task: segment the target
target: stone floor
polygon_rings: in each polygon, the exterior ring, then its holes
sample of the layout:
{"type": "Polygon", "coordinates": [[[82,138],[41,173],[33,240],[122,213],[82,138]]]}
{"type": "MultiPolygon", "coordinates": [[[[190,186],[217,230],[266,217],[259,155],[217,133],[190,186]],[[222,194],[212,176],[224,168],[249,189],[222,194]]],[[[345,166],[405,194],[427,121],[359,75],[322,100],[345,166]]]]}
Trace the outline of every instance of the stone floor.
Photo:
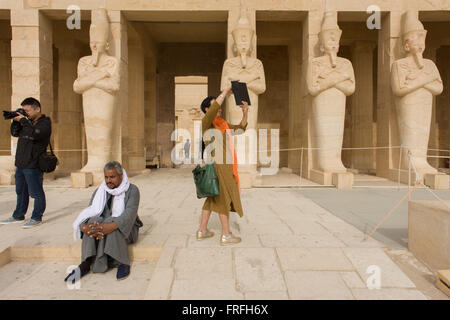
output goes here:
{"type": "MultiPolygon", "coordinates": [[[[151,246],[162,249],[158,259],[148,262],[133,262],[131,277],[119,283],[115,278],[115,269],[103,274],[90,274],[82,279],[79,288],[68,288],[63,280],[69,266],[77,264],[77,260],[14,260],[0,268],[0,299],[242,299],[448,299],[433,285],[434,275],[405,249],[372,239],[365,241],[363,232],[334,213],[333,206],[327,206],[307,196],[307,189],[285,188],[260,188],[241,191],[245,217],[230,214],[232,231],[244,239],[240,244],[230,247],[219,246],[220,224],[217,215],[212,215],[209,227],[216,235],[212,238],[197,242],[195,236],[203,200],[196,199],[194,186],[189,168],[176,169],[162,169],[130,179],[140,188],[141,198],[139,214],[144,223],[137,246],[151,246]],[[366,285],[372,278],[367,268],[371,266],[377,266],[381,273],[381,288],[370,290],[366,285]]],[[[74,242],[71,225],[76,216],[87,204],[94,188],[76,190],[66,187],[64,180],[46,184],[47,206],[43,225],[33,229],[22,229],[20,224],[0,226],[0,252],[9,247],[79,246],[79,242],[74,242]]],[[[15,206],[14,187],[1,187],[0,192],[0,219],[8,218],[15,206]]],[[[346,193],[328,187],[321,196],[340,197],[346,193]]],[[[363,195],[369,202],[372,194],[368,193],[363,195]]],[[[345,205],[341,203],[336,207],[341,209],[345,205]]],[[[348,206],[353,206],[349,199],[348,206]]],[[[357,205],[353,210],[360,210],[357,205]]]]}
{"type": "MultiPolygon", "coordinates": [[[[351,190],[342,190],[323,188],[295,189],[295,192],[305,196],[343,220],[365,233],[370,233],[378,224],[382,219],[397,203],[400,199],[408,193],[407,186],[398,188],[366,188],[355,187],[351,190]]],[[[374,238],[380,241],[384,244],[389,247],[400,249],[407,249],[408,245],[408,202],[407,198],[391,215],[379,229],[374,238]]],[[[411,195],[411,200],[437,200],[429,190],[416,188],[411,195]]],[[[433,193],[443,200],[450,200],[450,190],[432,190],[433,193]]]]}

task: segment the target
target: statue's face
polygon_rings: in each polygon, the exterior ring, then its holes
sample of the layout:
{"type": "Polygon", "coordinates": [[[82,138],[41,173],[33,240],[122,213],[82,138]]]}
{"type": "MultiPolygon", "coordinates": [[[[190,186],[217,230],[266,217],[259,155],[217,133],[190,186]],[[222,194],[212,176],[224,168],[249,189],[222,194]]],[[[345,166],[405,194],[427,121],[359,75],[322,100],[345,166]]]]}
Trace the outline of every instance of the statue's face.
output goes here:
{"type": "Polygon", "coordinates": [[[236,30],[234,33],[234,37],[236,49],[239,55],[246,55],[250,52],[252,36],[253,32],[252,30],[243,29],[241,30],[236,30]]]}
{"type": "Polygon", "coordinates": [[[93,39],[90,42],[90,46],[92,53],[102,53],[106,52],[107,43],[105,41],[101,41],[93,39]]]}
{"type": "Polygon", "coordinates": [[[90,48],[93,55],[98,56],[103,53],[107,52],[108,48],[108,45],[107,38],[108,40],[107,31],[104,26],[101,25],[91,24],[90,29],[90,48]]]}
{"type": "Polygon", "coordinates": [[[413,55],[418,54],[422,55],[425,49],[426,31],[419,31],[415,32],[412,32],[408,34],[405,40],[404,47],[406,52],[413,54],[413,55]]]}
{"type": "Polygon", "coordinates": [[[322,51],[326,53],[332,53],[337,54],[339,50],[339,43],[341,35],[341,30],[324,30],[326,31],[322,31],[321,36],[322,37],[321,46],[322,51]]]}

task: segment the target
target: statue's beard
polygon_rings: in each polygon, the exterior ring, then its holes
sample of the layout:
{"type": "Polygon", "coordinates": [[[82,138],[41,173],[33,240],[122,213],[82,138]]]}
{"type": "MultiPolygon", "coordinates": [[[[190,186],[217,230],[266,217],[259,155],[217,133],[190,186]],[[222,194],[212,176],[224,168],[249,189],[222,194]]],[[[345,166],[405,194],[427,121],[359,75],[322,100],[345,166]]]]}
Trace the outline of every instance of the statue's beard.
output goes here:
{"type": "Polygon", "coordinates": [[[104,52],[100,50],[101,51],[97,50],[93,50],[95,51],[92,51],[93,64],[94,66],[98,66],[99,62],[101,57],[104,52]]]}
{"type": "Polygon", "coordinates": [[[247,54],[245,53],[240,53],[241,61],[243,68],[245,68],[247,64],[247,54]]]}
{"type": "Polygon", "coordinates": [[[100,55],[98,51],[96,50],[92,52],[93,64],[95,66],[97,66],[99,62],[100,55]]]}
{"type": "Polygon", "coordinates": [[[337,52],[333,51],[329,51],[328,54],[330,58],[331,65],[334,69],[337,65],[337,52]]]}
{"type": "Polygon", "coordinates": [[[423,55],[421,53],[417,52],[413,54],[413,57],[417,65],[420,69],[423,69],[424,65],[423,59],[423,55]]]}

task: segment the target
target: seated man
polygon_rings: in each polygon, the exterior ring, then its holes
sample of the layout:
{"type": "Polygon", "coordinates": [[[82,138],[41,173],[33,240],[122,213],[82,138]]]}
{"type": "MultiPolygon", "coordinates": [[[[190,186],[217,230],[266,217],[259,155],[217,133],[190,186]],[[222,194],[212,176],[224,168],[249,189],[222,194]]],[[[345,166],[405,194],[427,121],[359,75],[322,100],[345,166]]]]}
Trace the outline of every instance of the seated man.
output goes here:
{"type": "Polygon", "coordinates": [[[82,237],[82,263],[64,279],[73,283],[90,271],[91,267],[94,273],[104,273],[111,267],[118,266],[117,275],[118,280],[125,279],[130,273],[130,263],[128,251],[128,244],[135,243],[138,238],[138,229],[143,225],[137,214],[140,196],[137,186],[129,183],[127,175],[120,163],[114,161],[106,164],[104,168],[105,181],[95,191],[90,202],[90,206],[81,212],[73,224],[75,239],[82,237]]]}

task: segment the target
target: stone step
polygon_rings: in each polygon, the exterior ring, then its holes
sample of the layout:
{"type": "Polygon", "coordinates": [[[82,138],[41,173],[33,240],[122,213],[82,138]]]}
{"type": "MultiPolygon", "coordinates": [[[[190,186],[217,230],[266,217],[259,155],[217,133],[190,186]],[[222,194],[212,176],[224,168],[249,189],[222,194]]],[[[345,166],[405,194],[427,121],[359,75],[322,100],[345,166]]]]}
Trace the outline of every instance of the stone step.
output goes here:
{"type": "MultiPolygon", "coordinates": [[[[15,246],[4,249],[0,254],[0,267],[1,267],[13,261],[18,261],[22,262],[31,261],[79,261],[81,258],[81,245],[68,245],[66,246],[15,246]]],[[[131,260],[137,262],[155,262],[158,260],[162,250],[162,246],[134,245],[136,246],[130,246],[129,251],[131,260]]]]}

